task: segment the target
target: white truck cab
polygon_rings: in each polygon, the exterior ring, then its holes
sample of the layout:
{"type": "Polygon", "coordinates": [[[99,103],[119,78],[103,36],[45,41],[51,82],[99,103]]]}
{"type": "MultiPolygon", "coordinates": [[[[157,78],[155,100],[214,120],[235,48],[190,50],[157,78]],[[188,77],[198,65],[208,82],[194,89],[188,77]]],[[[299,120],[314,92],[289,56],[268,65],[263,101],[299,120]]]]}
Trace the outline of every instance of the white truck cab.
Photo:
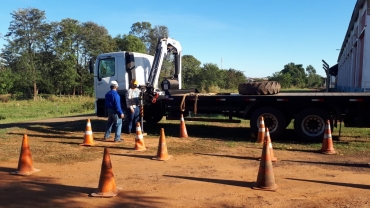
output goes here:
{"type": "Polygon", "coordinates": [[[181,89],[181,58],[182,48],[179,42],[171,38],[159,38],[156,49],[155,56],[139,53],[122,51],[102,54],[96,57],[95,63],[90,60],[90,73],[94,73],[94,87],[96,100],[95,109],[97,116],[103,117],[107,116],[105,109],[105,94],[110,90],[109,85],[110,81],[114,80],[118,82],[119,88],[117,90],[121,97],[121,104],[123,108],[126,104],[125,95],[129,88],[129,84],[133,78],[138,81],[138,85],[142,92],[141,96],[142,104],[145,109],[144,118],[147,122],[151,122],[155,123],[160,121],[164,114],[164,104],[162,101],[166,96],[165,91],[172,90],[181,89]],[[165,56],[173,53],[174,72],[173,76],[165,79],[159,85],[159,76],[165,56]]]}
{"type": "Polygon", "coordinates": [[[140,85],[145,85],[153,62],[153,56],[145,54],[139,53],[120,51],[122,52],[116,52],[101,54],[96,57],[95,63],[93,71],[94,75],[94,82],[95,96],[96,100],[95,107],[96,114],[99,116],[105,116],[105,102],[104,104],[105,95],[110,89],[110,81],[114,80],[118,82],[119,86],[118,90],[117,90],[121,97],[121,102],[123,105],[125,100],[124,98],[125,94],[129,88],[129,84],[132,79],[136,79],[140,85]]]}

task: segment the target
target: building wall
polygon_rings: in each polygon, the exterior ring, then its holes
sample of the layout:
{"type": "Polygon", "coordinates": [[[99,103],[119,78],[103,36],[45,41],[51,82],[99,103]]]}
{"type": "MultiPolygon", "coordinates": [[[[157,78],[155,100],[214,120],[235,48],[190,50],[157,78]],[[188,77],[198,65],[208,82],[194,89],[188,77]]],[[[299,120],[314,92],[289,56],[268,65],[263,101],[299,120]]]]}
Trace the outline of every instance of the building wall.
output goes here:
{"type": "Polygon", "coordinates": [[[344,39],[338,60],[338,74],[336,78],[336,87],[338,91],[351,92],[357,92],[370,91],[370,31],[367,26],[370,21],[370,0],[357,0],[350,22],[347,32],[344,39]]]}

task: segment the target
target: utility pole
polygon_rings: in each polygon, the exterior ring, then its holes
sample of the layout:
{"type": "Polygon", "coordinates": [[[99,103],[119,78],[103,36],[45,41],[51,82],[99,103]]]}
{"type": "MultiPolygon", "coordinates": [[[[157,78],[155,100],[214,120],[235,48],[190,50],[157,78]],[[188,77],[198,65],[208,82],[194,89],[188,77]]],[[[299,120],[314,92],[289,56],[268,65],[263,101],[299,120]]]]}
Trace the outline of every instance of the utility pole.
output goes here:
{"type": "Polygon", "coordinates": [[[221,57],[221,71],[222,69],[222,65],[223,59],[221,57]]]}

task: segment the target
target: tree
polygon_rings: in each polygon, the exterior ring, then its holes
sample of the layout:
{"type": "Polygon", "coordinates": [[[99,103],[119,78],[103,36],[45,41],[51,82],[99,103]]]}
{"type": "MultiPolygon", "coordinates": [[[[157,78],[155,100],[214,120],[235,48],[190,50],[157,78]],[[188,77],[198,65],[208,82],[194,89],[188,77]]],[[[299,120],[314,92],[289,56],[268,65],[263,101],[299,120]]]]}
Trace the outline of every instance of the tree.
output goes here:
{"type": "Polygon", "coordinates": [[[110,35],[105,27],[97,25],[96,23],[89,21],[90,22],[85,22],[81,24],[80,30],[78,34],[79,38],[77,45],[78,50],[79,49],[76,53],[77,60],[76,69],[78,74],[79,90],[79,94],[83,94],[84,89],[91,91],[93,84],[92,80],[93,75],[89,74],[88,69],[89,60],[94,57],[100,54],[109,52],[114,51],[117,47],[116,43],[110,35]],[[85,84],[88,79],[91,83],[88,85],[85,84]]]}
{"type": "Polygon", "coordinates": [[[158,38],[168,37],[169,35],[169,31],[167,27],[165,26],[159,25],[161,26],[155,26],[153,29],[151,23],[147,22],[135,22],[131,27],[131,31],[128,33],[131,35],[137,36],[146,46],[147,53],[154,56],[156,47],[158,40],[158,38]]]}
{"type": "Polygon", "coordinates": [[[81,37],[82,45],[81,44],[83,54],[82,52],[81,57],[85,62],[86,57],[94,57],[102,53],[105,53],[114,51],[117,47],[115,42],[111,36],[109,34],[107,30],[104,26],[100,26],[93,22],[89,21],[90,22],[85,22],[81,24],[81,34],[80,32],[81,37]]]}
{"type": "Polygon", "coordinates": [[[269,81],[275,81],[279,82],[282,88],[290,88],[292,85],[292,78],[290,73],[285,73],[285,74],[280,71],[281,72],[275,72],[272,77],[269,77],[269,81]]]}
{"type": "Polygon", "coordinates": [[[315,68],[312,66],[310,65],[306,67],[306,72],[308,73],[307,82],[307,87],[318,87],[322,84],[321,77],[322,76],[317,75],[316,72],[315,68]]]}
{"type": "Polygon", "coordinates": [[[221,71],[216,64],[209,63],[205,63],[199,73],[199,83],[198,85],[200,89],[204,89],[209,92],[211,88],[219,88],[223,85],[224,79],[224,75],[221,71]]]}
{"type": "MultiPolygon", "coordinates": [[[[87,22],[81,23],[76,20],[68,18],[58,22],[46,23],[45,12],[34,8],[17,9],[12,14],[12,20],[9,27],[9,31],[4,38],[7,42],[1,50],[0,69],[8,68],[13,76],[14,83],[13,87],[9,90],[8,85],[2,87],[10,92],[21,92],[26,95],[36,97],[38,93],[81,94],[93,92],[93,75],[89,74],[88,66],[90,59],[95,57],[99,54],[109,52],[116,50],[117,45],[106,29],[93,22],[87,22]]],[[[137,41],[136,36],[130,39],[129,43],[137,41]]],[[[141,47],[137,47],[140,52],[144,52],[141,42],[141,47]]],[[[3,71],[4,77],[9,75],[3,71]]]]}
{"type": "Polygon", "coordinates": [[[9,31],[6,35],[6,40],[12,41],[12,48],[14,53],[27,59],[27,62],[23,62],[21,70],[25,72],[29,75],[28,78],[32,81],[33,87],[33,97],[36,98],[38,91],[38,87],[37,85],[40,80],[40,69],[37,64],[36,55],[40,48],[41,41],[45,39],[44,34],[41,32],[43,28],[42,27],[45,22],[45,12],[35,8],[27,8],[25,9],[19,9],[11,13],[13,20],[10,22],[9,31]]]}
{"type": "Polygon", "coordinates": [[[225,84],[223,88],[226,89],[237,89],[239,84],[242,83],[246,82],[247,78],[246,77],[243,73],[243,72],[231,68],[228,70],[221,70],[225,72],[225,84]]]}
{"type": "Polygon", "coordinates": [[[118,34],[114,39],[115,43],[116,42],[118,49],[118,50],[123,51],[137,52],[142,53],[146,53],[146,49],[145,45],[138,37],[131,35],[122,35],[118,34]]]}
{"type": "Polygon", "coordinates": [[[308,65],[306,68],[306,72],[309,74],[316,74],[316,70],[312,65],[308,65]]]}
{"type": "Polygon", "coordinates": [[[75,94],[75,89],[78,85],[78,79],[79,75],[78,73],[79,65],[78,56],[80,53],[79,48],[81,40],[80,31],[81,33],[81,25],[79,21],[71,18],[62,19],[60,23],[56,23],[55,33],[53,38],[54,42],[55,60],[50,73],[54,79],[54,84],[55,92],[60,94],[64,93],[71,94],[69,93],[75,94]]]}
{"type": "Polygon", "coordinates": [[[156,50],[157,42],[158,44],[158,39],[161,38],[169,37],[169,32],[167,27],[162,25],[160,26],[156,26],[151,30],[149,38],[150,39],[150,43],[148,53],[152,55],[154,55],[156,50]]]}
{"type": "Polygon", "coordinates": [[[9,92],[13,87],[15,82],[14,83],[15,79],[14,74],[12,72],[10,68],[7,68],[3,67],[5,68],[0,68],[0,94],[5,94],[9,92]]]}
{"type": "Polygon", "coordinates": [[[150,45],[150,34],[152,29],[151,27],[151,23],[147,22],[135,22],[131,27],[131,31],[128,33],[131,35],[137,36],[146,46],[148,49],[150,45]]]}
{"type": "Polygon", "coordinates": [[[300,64],[295,64],[292,62],[290,63],[285,65],[283,70],[282,68],[281,73],[284,74],[289,74],[291,78],[293,78],[291,83],[293,86],[300,87],[305,87],[306,83],[306,76],[305,71],[302,65],[300,64]]]}
{"type": "Polygon", "coordinates": [[[201,62],[191,55],[184,55],[182,58],[182,84],[184,88],[187,88],[195,86],[199,83],[198,74],[200,73],[201,67],[201,62]]]}
{"type": "MultiPolygon", "coordinates": [[[[0,39],[3,39],[3,35],[4,34],[0,33],[0,39]]],[[[2,62],[1,57],[0,55],[0,69],[2,65],[1,64],[1,60],[2,62]]],[[[0,47],[1,51],[2,51],[1,45],[0,47]]]]}

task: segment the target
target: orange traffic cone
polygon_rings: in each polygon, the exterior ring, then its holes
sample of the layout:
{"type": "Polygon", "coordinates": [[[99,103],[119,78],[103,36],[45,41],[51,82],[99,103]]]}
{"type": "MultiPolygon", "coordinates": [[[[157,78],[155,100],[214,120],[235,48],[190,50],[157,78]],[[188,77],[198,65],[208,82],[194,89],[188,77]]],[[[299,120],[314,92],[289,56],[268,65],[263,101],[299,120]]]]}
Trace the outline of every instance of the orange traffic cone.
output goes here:
{"type": "Polygon", "coordinates": [[[18,167],[17,171],[13,172],[11,172],[11,174],[18,175],[27,176],[25,175],[30,175],[36,172],[40,171],[40,169],[37,169],[33,167],[33,165],[30,148],[28,142],[28,138],[26,134],[24,134],[22,143],[20,155],[19,160],[18,167]]]}
{"type": "Polygon", "coordinates": [[[264,118],[265,117],[261,116],[259,118],[259,128],[257,140],[256,142],[259,143],[263,143],[265,138],[265,129],[264,118]]]}
{"type": "Polygon", "coordinates": [[[271,155],[269,149],[269,145],[267,141],[264,141],[262,156],[260,163],[257,179],[257,180],[254,184],[253,189],[256,189],[270,191],[275,191],[279,188],[278,187],[275,182],[275,178],[274,176],[272,163],[271,159],[271,155]]]}
{"type": "Polygon", "coordinates": [[[334,154],[336,153],[333,146],[332,136],[331,133],[330,122],[328,119],[327,122],[325,129],[324,136],[323,140],[322,147],[319,151],[320,153],[327,154],[334,154]]]}
{"type": "Polygon", "coordinates": [[[269,129],[267,128],[264,130],[266,131],[265,136],[265,140],[266,140],[268,144],[268,148],[270,152],[271,160],[272,162],[276,162],[277,160],[277,159],[274,155],[272,144],[269,132],[269,129]]]}
{"type": "MultiPolygon", "coordinates": [[[[267,142],[268,146],[268,149],[270,153],[271,160],[272,162],[276,162],[277,160],[277,159],[274,155],[272,144],[270,137],[269,130],[268,128],[265,128],[265,134],[264,141],[267,142]]],[[[263,156],[263,155],[262,155],[262,157],[259,158],[260,161],[263,156]]]]}
{"type": "Polygon", "coordinates": [[[136,130],[135,145],[134,150],[139,151],[143,151],[147,149],[145,146],[145,145],[142,133],[141,131],[140,122],[137,122],[136,125],[136,130]]]}
{"type": "Polygon", "coordinates": [[[155,158],[151,158],[153,159],[163,161],[165,161],[171,158],[173,156],[169,155],[168,155],[166,142],[165,139],[165,135],[164,130],[162,127],[160,131],[160,136],[159,141],[157,155],[155,158]]]}
{"type": "Polygon", "coordinates": [[[86,129],[85,131],[84,138],[84,142],[81,144],[79,145],[86,146],[90,146],[94,145],[93,139],[93,135],[91,125],[90,119],[87,119],[86,129]]]}
{"type": "Polygon", "coordinates": [[[91,196],[98,197],[113,197],[117,195],[120,190],[122,190],[122,188],[120,187],[116,187],[112,166],[108,149],[109,148],[105,147],[104,152],[101,169],[101,171],[98,188],[95,192],[91,194],[91,196]]]}
{"type": "Polygon", "coordinates": [[[181,114],[180,125],[180,138],[188,138],[187,130],[186,128],[184,119],[183,114],[181,114]]]}

